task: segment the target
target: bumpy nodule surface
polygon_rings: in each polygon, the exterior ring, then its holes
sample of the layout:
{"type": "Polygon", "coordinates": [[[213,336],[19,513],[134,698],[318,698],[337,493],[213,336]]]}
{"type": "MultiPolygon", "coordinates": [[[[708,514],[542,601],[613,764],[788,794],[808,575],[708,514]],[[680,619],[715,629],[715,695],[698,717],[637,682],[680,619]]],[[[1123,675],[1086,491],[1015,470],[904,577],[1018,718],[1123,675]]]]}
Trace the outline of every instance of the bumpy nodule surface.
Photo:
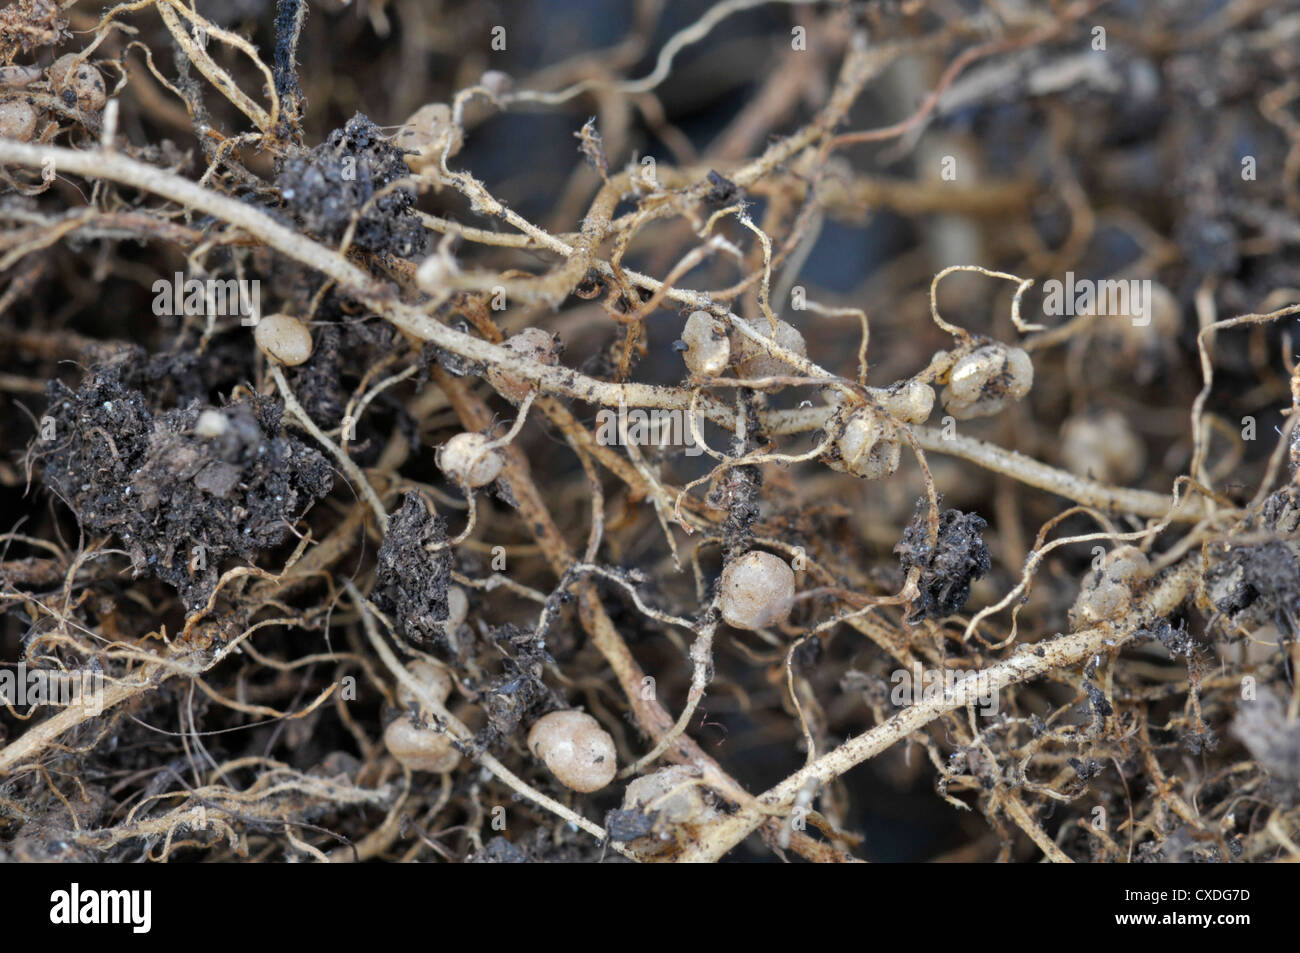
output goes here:
{"type": "Polygon", "coordinates": [[[869,407],[863,407],[853,413],[845,423],[836,443],[839,459],[829,462],[832,467],[867,479],[881,479],[895,473],[901,460],[901,436],[896,425],[883,415],[869,407]]]}
{"type": "Polygon", "coordinates": [[[688,846],[697,836],[702,826],[720,818],[712,792],[700,784],[699,770],[685,765],[671,765],[637,778],[628,784],[620,810],[612,813],[606,818],[611,837],[628,843],[639,859],[657,861],[671,860],[674,850],[688,846]]]}
{"type": "MultiPolygon", "coordinates": [[[[736,331],[734,350],[739,374],[747,378],[755,378],[790,375],[797,372],[790,364],[770,354],[762,345],[740,331],[736,331]]],[[[790,352],[799,357],[807,357],[807,345],[801,332],[788,322],[778,319],[775,332],[767,318],[760,317],[747,322],[760,336],[786,351],[790,352]]]]}
{"type": "Polygon", "coordinates": [[[445,474],[455,483],[475,488],[484,486],[494,481],[500,473],[504,461],[496,449],[489,449],[490,440],[481,433],[462,433],[454,436],[442,447],[438,455],[438,464],[445,474]]]}
{"type": "MultiPolygon", "coordinates": [[[[445,702],[452,690],[452,678],[445,667],[423,659],[417,659],[407,664],[406,671],[419,683],[440,703],[445,702]]],[[[398,681],[397,696],[399,704],[406,706],[424,707],[420,697],[403,682],[398,681]]]]}
{"type": "Polygon", "coordinates": [[[1027,352],[1022,349],[997,343],[984,346],[960,358],[951,370],[948,385],[944,388],[941,397],[947,411],[957,419],[962,420],[996,415],[1011,403],[1023,399],[1032,388],[1034,374],[1032,361],[1027,352]]]}
{"type": "Polygon", "coordinates": [[[922,382],[913,380],[896,389],[892,389],[886,393],[882,401],[885,408],[890,414],[907,423],[923,423],[930,417],[935,401],[935,394],[933,388],[922,382]]]}
{"type": "Polygon", "coordinates": [[[731,345],[722,321],[705,311],[697,310],[690,315],[685,324],[681,340],[688,347],[683,353],[684,362],[691,373],[698,376],[716,376],[722,374],[730,361],[731,345]]]}
{"type": "Polygon", "coordinates": [[[48,69],[47,76],[55,92],[66,105],[74,105],[83,110],[95,112],[103,109],[108,98],[103,77],[98,68],[83,60],[77,64],[78,54],[68,53],[58,58],[48,69]]]}
{"type": "Polygon", "coordinates": [[[1099,569],[1086,577],[1081,586],[1079,595],[1070,613],[1072,625],[1077,628],[1095,624],[1102,621],[1118,619],[1131,609],[1136,589],[1151,572],[1149,561],[1146,555],[1135,547],[1123,544],[1101,558],[1099,569]]]}
{"type": "Polygon", "coordinates": [[[602,789],[612,781],[617,770],[617,755],[613,739],[592,716],[574,709],[546,714],[534,724],[528,736],[528,748],[544,762],[553,775],[568,788],[581,793],[589,793],[602,789]]]}
{"type": "MultiPolygon", "coordinates": [[[[557,335],[539,328],[526,328],[502,342],[502,347],[525,359],[551,366],[557,365],[563,348],[557,335]]],[[[522,401],[534,388],[526,379],[495,367],[488,370],[487,379],[502,396],[515,403],[522,401]]]]}
{"type": "Polygon", "coordinates": [[[0,137],[24,141],[30,140],[35,133],[37,122],[37,112],[28,104],[20,100],[7,100],[0,103],[0,137]]]}
{"type": "Polygon", "coordinates": [[[430,726],[417,724],[405,715],[401,715],[385,728],[384,739],[385,745],[394,758],[413,771],[444,773],[454,770],[460,762],[460,756],[448,735],[430,726]]]}
{"type": "Polygon", "coordinates": [[[721,582],[721,609],[724,620],[733,627],[750,630],[764,628],[785,621],[792,611],[796,583],[794,572],[786,561],[772,554],[759,551],[752,551],[729,562],[723,572],[721,582]]]}

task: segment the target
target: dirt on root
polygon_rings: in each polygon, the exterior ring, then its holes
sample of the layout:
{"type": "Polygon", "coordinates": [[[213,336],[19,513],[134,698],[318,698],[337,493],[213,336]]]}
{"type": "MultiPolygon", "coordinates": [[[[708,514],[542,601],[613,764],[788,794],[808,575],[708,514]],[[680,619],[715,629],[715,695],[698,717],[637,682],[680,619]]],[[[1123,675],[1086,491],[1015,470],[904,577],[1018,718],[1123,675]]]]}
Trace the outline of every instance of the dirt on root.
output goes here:
{"type": "Polygon", "coordinates": [[[130,351],[116,362],[93,368],[75,390],[56,380],[48,387],[49,408],[32,455],[41,461],[43,483],[70,507],[85,531],[111,534],[130,557],[134,574],[159,578],[177,589],[185,606],[192,611],[206,604],[223,569],[233,560],[254,561],[259,553],[283,543],[293,522],[333,488],[332,468],[320,452],[283,432],[281,404],[274,399],[250,396],[217,408],[190,399],[183,407],[162,410],[140,389],[139,354],[130,351]],[[195,431],[203,415],[206,436],[195,431]]]}

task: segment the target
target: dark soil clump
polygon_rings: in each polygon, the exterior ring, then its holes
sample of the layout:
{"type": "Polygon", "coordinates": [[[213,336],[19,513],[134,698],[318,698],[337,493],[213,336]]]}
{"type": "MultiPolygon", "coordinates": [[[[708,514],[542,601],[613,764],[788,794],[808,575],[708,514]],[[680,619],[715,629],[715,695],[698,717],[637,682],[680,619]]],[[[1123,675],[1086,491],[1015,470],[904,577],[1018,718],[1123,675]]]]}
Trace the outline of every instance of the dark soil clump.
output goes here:
{"type": "Polygon", "coordinates": [[[156,413],[142,392],[124,381],[127,371],[121,362],[95,368],[75,392],[56,380],[48,386],[49,408],[45,429],[34,450],[44,464],[44,483],[72,509],[84,531],[113,534],[130,556],[135,575],[153,575],[178,589],[188,611],[204,606],[227,560],[252,560],[258,552],[283,543],[290,524],[333,487],[331,467],[320,453],[282,432],[280,403],[269,399],[241,400],[222,408],[204,407],[195,399],[184,407],[156,413]],[[205,434],[195,431],[201,414],[205,414],[205,434]]]}
{"type": "Polygon", "coordinates": [[[909,571],[916,566],[923,567],[919,583],[920,595],[913,604],[907,620],[911,625],[928,618],[942,618],[961,610],[969,597],[971,584],[989,571],[991,563],[989,551],[979,533],[987,526],[986,521],[977,515],[950,509],[941,514],[937,544],[932,547],[926,542],[926,527],[927,503],[923,500],[918,505],[917,513],[894,551],[898,554],[904,571],[909,571]]]}
{"type": "Polygon", "coordinates": [[[432,514],[418,493],[410,492],[405,495],[401,508],[391,515],[387,532],[379,551],[373,599],[378,607],[390,615],[402,636],[414,644],[448,646],[443,624],[448,618],[447,590],[451,579],[451,555],[448,547],[429,551],[428,546],[444,543],[446,539],[446,524],[440,517],[432,514]]]}
{"type": "Polygon", "coordinates": [[[288,160],[277,181],[284,202],[306,231],[332,245],[341,241],[352,222],[357,221],[351,243],[370,252],[408,258],[424,253],[427,247],[427,234],[414,212],[415,192],[407,187],[387,188],[410,174],[400,151],[386,140],[372,121],[359,113],[305,156],[288,160]]]}

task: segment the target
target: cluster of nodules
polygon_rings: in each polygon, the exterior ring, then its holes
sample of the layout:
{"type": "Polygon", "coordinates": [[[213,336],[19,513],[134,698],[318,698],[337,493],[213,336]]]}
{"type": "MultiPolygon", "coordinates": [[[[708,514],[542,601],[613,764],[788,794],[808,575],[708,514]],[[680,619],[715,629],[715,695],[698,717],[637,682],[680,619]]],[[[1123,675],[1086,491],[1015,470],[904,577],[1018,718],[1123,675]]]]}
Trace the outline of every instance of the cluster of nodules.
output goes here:
{"type": "Polygon", "coordinates": [[[403,710],[384,730],[384,743],[389,752],[399,763],[413,771],[444,773],[454,770],[460,762],[461,757],[444,725],[440,724],[431,701],[441,708],[451,694],[452,680],[447,670],[438,664],[420,659],[407,664],[406,672],[422,689],[418,693],[403,681],[397,687],[397,699],[403,710]]]}
{"type": "Polygon", "coordinates": [[[42,81],[65,107],[87,113],[95,113],[103,109],[107,101],[107,90],[102,74],[97,67],[81,58],[81,54],[69,53],[58,58],[43,71],[38,67],[5,67],[2,85],[12,90],[10,94],[0,97],[0,137],[29,142],[36,136],[40,117],[39,104],[23,90],[42,81]]]}
{"type": "MultiPolygon", "coordinates": [[[[491,484],[500,475],[504,462],[499,443],[483,433],[465,432],[451,437],[438,451],[437,463],[446,476],[458,486],[475,489],[491,484]]],[[[286,314],[274,314],[262,317],[253,329],[254,339],[259,350],[273,363],[286,366],[297,366],[307,362],[313,351],[313,337],[308,325],[299,318],[286,314]]],[[[557,366],[563,348],[558,336],[538,328],[527,328],[503,341],[502,347],[521,358],[548,366],[557,366]]],[[[534,384],[508,369],[493,366],[486,373],[487,381],[507,400],[518,405],[534,391],[534,384]]]]}
{"type": "MultiPolygon", "coordinates": [[[[471,489],[485,486],[496,480],[504,465],[499,442],[482,433],[464,432],[453,436],[438,450],[437,463],[445,475],[457,485],[471,489]]],[[[526,328],[504,340],[501,346],[512,354],[529,361],[548,366],[557,366],[563,348],[558,336],[538,328],[526,328]]],[[[534,383],[506,368],[492,366],[486,372],[486,379],[501,395],[512,403],[519,404],[534,392],[534,383]]]]}
{"type": "MultiPolygon", "coordinates": [[[[870,479],[879,479],[893,473],[900,463],[903,439],[899,425],[924,423],[930,416],[936,399],[933,387],[920,380],[907,380],[887,389],[871,389],[872,404],[830,392],[828,399],[839,408],[831,426],[834,446],[825,459],[833,469],[870,479]]],[[[719,377],[730,367],[743,379],[753,380],[798,374],[798,369],[793,362],[807,357],[806,341],[798,330],[785,320],[747,319],[747,329],[729,330],[728,323],[702,309],[688,316],[681,338],[683,359],[692,376],[700,378],[719,377]]],[[[939,398],[948,414],[958,420],[992,416],[1029,394],[1033,381],[1033,365],[1026,350],[991,341],[959,352],[939,352],[931,363],[931,375],[942,387],[939,398]]]]}
{"type": "MultiPolygon", "coordinates": [[[[880,479],[894,473],[900,463],[903,439],[901,424],[922,424],[930,417],[936,398],[932,386],[919,380],[906,380],[888,389],[872,391],[874,405],[852,407],[843,402],[833,424],[834,448],[826,460],[832,468],[868,479],[880,479]]],[[[996,415],[1028,394],[1033,384],[1033,365],[1025,350],[993,341],[956,356],[948,352],[939,352],[930,365],[942,387],[939,397],[947,414],[958,421],[996,415]]]]}
{"type": "MultiPolygon", "coordinates": [[[[872,389],[870,404],[828,389],[828,399],[838,407],[830,426],[834,445],[824,459],[832,468],[871,480],[892,475],[900,464],[903,440],[902,425],[923,423],[930,418],[936,399],[934,388],[920,380],[906,380],[886,389],[872,389]]],[[[722,376],[730,367],[746,381],[797,374],[791,362],[806,358],[807,344],[799,331],[786,321],[761,318],[747,321],[749,332],[729,332],[724,320],[700,309],[688,317],[681,337],[682,357],[693,378],[722,376]]],[[[991,416],[1024,397],[1033,385],[1033,365],[1025,350],[992,341],[957,353],[939,352],[931,363],[931,376],[943,387],[939,397],[949,415],[961,420],[991,416]]],[[[439,466],[453,482],[472,489],[495,481],[503,463],[496,443],[484,434],[464,433],[452,437],[439,452],[439,466]]],[[[556,335],[538,328],[526,328],[503,341],[505,351],[538,365],[557,366],[563,347],[556,335]]],[[[491,365],[485,373],[486,380],[506,399],[517,405],[535,390],[535,383],[508,365],[491,365]]]]}
{"type": "MultiPolygon", "coordinates": [[[[444,474],[457,485],[469,488],[480,488],[497,480],[504,463],[498,444],[485,434],[465,432],[453,436],[438,450],[437,463],[444,474]]],[[[254,340],[260,351],[272,362],[286,366],[299,366],[309,359],[313,350],[313,337],[307,324],[298,318],[284,313],[261,317],[254,329],[254,340]]],[[[502,346],[526,359],[549,365],[557,364],[562,349],[556,336],[537,328],[528,328],[506,340],[502,346]]],[[[493,367],[487,374],[488,381],[508,400],[519,404],[534,388],[526,379],[493,367]]]]}
{"type": "MultiPolygon", "coordinates": [[[[396,692],[401,711],[385,728],[384,745],[391,756],[410,771],[446,774],[460,766],[462,757],[440,714],[454,687],[448,670],[434,662],[420,658],[407,664],[405,673],[418,689],[401,679],[396,692]]],[[[719,816],[712,793],[702,787],[691,768],[671,766],[637,778],[626,787],[622,812],[645,820],[629,833],[610,832],[633,843],[636,851],[648,858],[658,857],[675,844],[681,845],[700,824],[719,816]]],[[[593,716],[575,709],[553,711],[536,720],[527,735],[526,747],[561,785],[577,793],[594,793],[612,784],[618,769],[617,751],[612,737],[593,716]]]]}
{"type": "MultiPolygon", "coordinates": [[[[447,669],[431,661],[420,659],[408,663],[404,672],[420,689],[415,691],[404,679],[397,687],[397,699],[402,711],[388,725],[384,733],[385,747],[398,762],[413,771],[448,773],[459,765],[461,757],[443,719],[438,716],[452,693],[453,681],[447,669]]],[[[533,724],[527,739],[527,747],[564,786],[582,794],[602,790],[612,781],[617,770],[617,754],[613,739],[594,717],[578,710],[560,710],[544,715],[533,724]]]]}
{"type": "Polygon", "coordinates": [[[806,343],[801,333],[791,324],[778,318],[775,323],[765,318],[753,319],[746,322],[753,335],[738,331],[732,336],[723,320],[703,310],[697,310],[688,317],[681,335],[683,360],[691,374],[697,377],[718,377],[733,365],[738,376],[749,380],[793,374],[795,370],[779,353],[785,352],[801,359],[807,356],[806,343]]]}
{"type": "MultiPolygon", "coordinates": [[[[756,630],[778,625],[789,619],[795,601],[796,575],[789,562],[774,554],[759,550],[751,550],[726,562],[719,583],[718,604],[724,622],[739,629],[756,630]]],[[[611,781],[615,767],[612,742],[592,717],[575,711],[555,712],[540,719],[529,734],[528,746],[567,786],[580,791],[599,790],[611,781]]],[[[444,669],[421,659],[407,667],[411,678],[428,686],[429,693],[442,705],[450,694],[452,684],[444,669]]],[[[422,711],[420,700],[404,685],[398,691],[399,702],[407,708],[412,717],[399,728],[389,728],[391,737],[410,742],[428,711],[422,711]]],[[[469,601],[459,586],[448,589],[448,619],[444,624],[452,630],[465,620],[469,601]]],[[[406,762],[395,750],[394,755],[406,762]]]]}

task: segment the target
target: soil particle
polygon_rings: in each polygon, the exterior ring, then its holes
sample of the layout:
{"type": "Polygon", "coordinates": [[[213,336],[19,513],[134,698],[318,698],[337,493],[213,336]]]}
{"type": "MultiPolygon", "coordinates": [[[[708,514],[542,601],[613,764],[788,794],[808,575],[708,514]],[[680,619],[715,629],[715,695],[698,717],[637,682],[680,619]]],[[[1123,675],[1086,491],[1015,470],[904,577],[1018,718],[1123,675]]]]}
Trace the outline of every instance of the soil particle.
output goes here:
{"type": "Polygon", "coordinates": [[[373,598],[376,605],[391,616],[404,638],[417,645],[435,645],[450,650],[443,625],[448,617],[447,592],[451,579],[452,560],[449,549],[444,547],[430,552],[426,547],[446,542],[446,525],[442,518],[432,514],[418,493],[408,491],[399,510],[391,515],[387,532],[378,552],[373,598]]]}
{"type": "Polygon", "coordinates": [[[707,176],[707,180],[710,186],[705,195],[706,202],[715,207],[720,208],[732,205],[743,200],[744,192],[734,183],[714,170],[710,170],[707,176]]]}
{"type": "Polygon", "coordinates": [[[648,835],[653,831],[658,812],[654,811],[643,813],[636,810],[612,810],[606,814],[605,825],[610,841],[631,842],[648,835]]]}
{"type": "Polygon", "coordinates": [[[427,248],[427,235],[413,208],[416,199],[412,188],[400,187],[385,191],[393,183],[410,175],[401,150],[389,143],[372,121],[359,113],[309,153],[286,162],[276,182],[285,204],[306,231],[332,245],[339,243],[355,217],[356,227],[351,241],[356,247],[376,253],[408,258],[423,254],[427,248]]]}
{"type": "Polygon", "coordinates": [[[927,618],[943,618],[961,610],[969,597],[971,584],[989,571],[991,564],[989,550],[979,534],[988,524],[978,515],[951,509],[941,514],[937,544],[932,547],[926,542],[926,520],[929,503],[923,499],[918,501],[916,514],[893,551],[899,556],[904,573],[919,565],[922,569],[919,584],[920,594],[913,603],[906,622],[913,625],[927,618]]]}
{"type": "Polygon", "coordinates": [[[1206,588],[1212,602],[1234,625],[1257,625],[1273,622],[1285,636],[1294,637],[1296,633],[1296,621],[1300,613],[1300,561],[1291,545],[1279,540],[1253,545],[1236,546],[1222,553],[1222,558],[1206,572],[1206,588]]]}
{"type": "Polygon", "coordinates": [[[724,549],[725,558],[730,559],[743,554],[749,547],[749,538],[753,524],[760,518],[762,498],[761,494],[762,480],[759,468],[752,466],[739,466],[728,469],[718,478],[708,497],[710,506],[728,511],[723,525],[724,549]]]}
{"type": "Polygon", "coordinates": [[[514,734],[524,720],[562,706],[561,700],[548,689],[542,679],[546,664],[553,661],[543,644],[533,637],[532,632],[507,623],[492,634],[503,650],[513,651],[515,655],[503,657],[501,673],[492,679],[482,692],[481,700],[487,714],[488,724],[476,737],[476,744],[483,748],[514,734]]]}
{"type": "Polygon", "coordinates": [[[341,420],[345,412],[347,395],[343,386],[344,354],[341,330],[336,326],[328,324],[318,332],[314,349],[309,360],[292,372],[291,383],[293,392],[314,422],[328,428],[333,421],[341,420]]]}
{"type": "Polygon", "coordinates": [[[129,362],[121,361],[94,369],[75,392],[56,380],[47,386],[53,435],[36,443],[34,453],[44,461],[44,483],[70,507],[85,531],[114,534],[131,558],[135,575],[153,575],[176,587],[189,611],[205,604],[227,559],[253,560],[258,552],[284,542],[289,525],[332,488],[332,469],[320,453],[282,432],[280,404],[270,399],[242,400],[222,408],[210,408],[193,399],[181,408],[157,412],[130,382],[129,362]],[[218,437],[203,437],[193,432],[200,414],[207,409],[221,415],[225,422],[218,437]]]}
{"type": "Polygon", "coordinates": [[[472,856],[469,862],[474,863],[494,864],[505,863],[528,863],[530,859],[529,853],[520,847],[512,843],[503,836],[497,835],[487,842],[479,852],[472,856]]]}
{"type": "Polygon", "coordinates": [[[1151,638],[1159,641],[1169,653],[1171,657],[1180,657],[1190,658],[1199,651],[1204,650],[1205,646],[1198,643],[1193,634],[1189,632],[1183,619],[1176,626],[1166,619],[1157,619],[1152,623],[1134,631],[1137,638],[1151,638]]]}

